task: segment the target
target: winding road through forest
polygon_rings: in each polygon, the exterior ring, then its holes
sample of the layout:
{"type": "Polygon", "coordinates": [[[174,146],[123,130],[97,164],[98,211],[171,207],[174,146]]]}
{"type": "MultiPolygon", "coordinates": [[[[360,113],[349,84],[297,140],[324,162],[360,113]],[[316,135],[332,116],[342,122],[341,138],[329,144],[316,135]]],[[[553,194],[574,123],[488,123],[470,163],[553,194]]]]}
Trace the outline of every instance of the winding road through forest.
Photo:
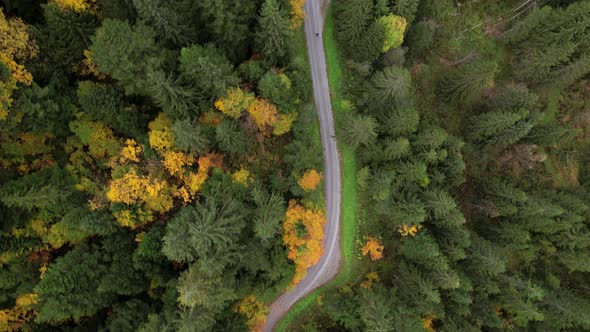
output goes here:
{"type": "Polygon", "coordinates": [[[308,269],[306,277],[300,282],[294,290],[285,292],[271,304],[264,331],[270,332],[295,303],[317,288],[323,285],[334,278],[339,271],[341,259],[340,236],[341,174],[338,153],[335,136],[334,123],[331,106],[326,63],[322,35],[324,23],[324,12],[321,7],[329,5],[327,0],[307,0],[304,7],[306,14],[304,24],[309,61],[310,61],[313,86],[314,99],[319,118],[321,142],[323,147],[324,161],[324,195],[326,200],[327,222],[324,227],[325,235],[323,242],[324,246],[323,254],[318,263],[308,269]]]}

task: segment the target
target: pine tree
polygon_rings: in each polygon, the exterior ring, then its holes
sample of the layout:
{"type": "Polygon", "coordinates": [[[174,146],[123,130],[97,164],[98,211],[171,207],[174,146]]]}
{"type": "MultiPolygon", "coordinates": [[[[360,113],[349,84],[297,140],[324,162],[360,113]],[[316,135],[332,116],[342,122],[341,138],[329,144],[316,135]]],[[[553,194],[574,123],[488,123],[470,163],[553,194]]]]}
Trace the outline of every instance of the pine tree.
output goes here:
{"type": "Polygon", "coordinates": [[[497,111],[485,113],[471,118],[470,120],[471,124],[468,131],[468,136],[472,140],[484,140],[512,127],[519,121],[523,120],[528,115],[528,111],[524,109],[514,111],[497,111]]]}
{"type": "Polygon", "coordinates": [[[458,103],[466,103],[470,102],[477,97],[487,88],[491,87],[493,83],[494,77],[498,69],[497,64],[492,62],[476,62],[462,65],[456,69],[449,72],[440,80],[438,85],[439,91],[442,97],[449,102],[458,103]]]}
{"type": "Polygon", "coordinates": [[[392,12],[397,15],[405,17],[408,24],[410,24],[414,21],[418,8],[420,0],[392,0],[393,3],[391,4],[392,12]]]}
{"type": "Polygon", "coordinates": [[[262,6],[258,20],[258,27],[256,33],[256,43],[258,51],[262,54],[269,60],[271,64],[284,64],[291,51],[292,30],[290,28],[290,24],[288,16],[280,6],[276,0],[265,0],[262,6]]]}
{"type": "Polygon", "coordinates": [[[436,34],[438,25],[435,21],[431,20],[421,21],[414,25],[410,31],[408,37],[408,44],[413,46],[410,49],[410,53],[414,58],[421,57],[425,57],[430,49],[436,44],[436,34]]]}
{"type": "Polygon", "coordinates": [[[250,150],[251,142],[249,138],[246,134],[239,126],[236,122],[232,121],[226,121],[221,124],[215,128],[215,137],[220,149],[223,151],[229,152],[232,155],[236,156],[241,155],[250,150]]]}
{"type": "Polygon", "coordinates": [[[147,76],[147,82],[146,87],[149,94],[154,100],[156,104],[162,108],[169,118],[176,119],[181,119],[190,117],[197,108],[195,104],[196,96],[193,89],[183,85],[180,79],[175,79],[169,75],[160,70],[154,72],[149,69],[147,76]]]}
{"type": "Polygon", "coordinates": [[[161,49],[155,44],[155,32],[144,25],[138,25],[131,27],[129,23],[111,19],[103,20],[102,26],[97,29],[92,39],[93,43],[90,49],[93,55],[93,59],[103,73],[107,74],[118,80],[128,94],[148,94],[148,70],[159,70],[162,61],[160,57],[161,49]]]}
{"type": "Polygon", "coordinates": [[[91,42],[91,37],[99,24],[96,16],[88,12],[77,12],[73,10],[59,8],[55,3],[51,3],[44,5],[43,14],[46,24],[42,26],[40,40],[41,57],[45,58],[47,68],[42,68],[48,71],[46,76],[50,77],[52,71],[61,69],[64,72],[71,72],[77,68],[80,61],[84,58],[83,51],[89,47],[91,42]]]}
{"type": "Polygon", "coordinates": [[[175,122],[172,127],[172,131],[174,132],[175,144],[178,148],[186,152],[196,152],[203,155],[209,151],[210,143],[208,136],[209,133],[204,126],[192,124],[189,120],[180,120],[175,122]]]}
{"type": "Polygon", "coordinates": [[[96,314],[100,310],[108,306],[113,298],[113,294],[99,292],[98,287],[101,279],[95,276],[105,274],[107,268],[99,258],[98,253],[85,244],[80,244],[65,255],[57,259],[35,288],[35,292],[39,294],[41,301],[36,321],[57,323],[71,319],[78,319],[96,314]]]}
{"type": "Polygon", "coordinates": [[[337,37],[343,48],[348,55],[356,58],[359,60],[354,54],[358,52],[373,17],[373,1],[353,0],[346,0],[335,4],[337,28],[337,37]]]}
{"type": "Polygon", "coordinates": [[[244,61],[249,53],[249,49],[252,45],[252,29],[253,23],[256,19],[257,10],[260,2],[256,2],[245,0],[217,0],[205,0],[194,3],[187,8],[191,9],[194,8],[194,13],[198,18],[196,21],[198,24],[199,37],[214,42],[215,46],[221,50],[234,62],[237,63],[244,61]]]}
{"type": "Polygon", "coordinates": [[[576,137],[582,133],[582,130],[578,128],[574,128],[566,126],[561,126],[554,124],[550,124],[546,125],[538,125],[533,127],[525,138],[527,142],[529,142],[543,146],[550,146],[557,143],[561,146],[566,146],[572,143],[576,137]]]}
{"type": "Polygon", "coordinates": [[[383,287],[377,287],[373,290],[363,290],[360,295],[359,300],[360,307],[359,308],[359,313],[362,320],[365,324],[367,331],[389,331],[395,323],[395,318],[391,311],[393,306],[390,299],[387,295],[387,290],[383,287]]]}
{"type": "Polygon", "coordinates": [[[192,308],[200,306],[206,309],[221,309],[227,301],[233,300],[237,297],[232,286],[232,280],[229,276],[215,275],[209,275],[202,273],[198,268],[190,267],[187,271],[183,272],[180,277],[178,283],[178,289],[179,295],[178,300],[181,305],[185,307],[192,308]]]}
{"type": "Polygon", "coordinates": [[[348,114],[342,125],[344,130],[343,131],[342,136],[345,142],[350,145],[355,149],[362,145],[365,146],[369,145],[374,142],[377,136],[377,122],[373,117],[365,115],[355,114],[348,114]]]}
{"type": "Polygon", "coordinates": [[[280,223],[284,215],[286,209],[284,199],[280,196],[274,193],[269,194],[257,189],[252,192],[254,201],[257,207],[255,212],[254,229],[256,236],[263,241],[267,241],[273,238],[278,234],[281,225],[280,223]]]}
{"type": "Polygon", "coordinates": [[[411,107],[407,108],[398,108],[384,113],[380,115],[380,124],[381,122],[380,130],[389,134],[395,137],[411,134],[417,130],[420,119],[420,116],[415,107],[411,107]]]}
{"type": "Polygon", "coordinates": [[[367,90],[369,101],[378,105],[384,105],[390,101],[406,97],[411,91],[411,79],[409,71],[403,68],[396,66],[391,66],[375,74],[371,79],[367,86],[367,90]]]}
{"type": "Polygon", "coordinates": [[[239,203],[231,198],[226,198],[223,203],[216,202],[214,197],[208,197],[204,204],[199,203],[194,207],[190,206],[182,208],[167,225],[165,235],[163,239],[164,245],[162,251],[171,261],[190,262],[199,258],[203,259],[222,251],[236,243],[237,237],[244,226],[243,216],[240,212],[241,207],[239,203]]]}
{"type": "Polygon", "coordinates": [[[149,304],[137,299],[132,299],[124,302],[115,304],[112,311],[107,320],[106,325],[110,331],[136,331],[147,318],[148,314],[154,310],[149,304]]]}
{"type": "Polygon", "coordinates": [[[237,85],[239,80],[234,71],[233,65],[224,54],[214,47],[210,46],[205,46],[193,45],[190,47],[181,49],[180,56],[180,66],[181,76],[183,81],[190,82],[192,86],[196,87],[202,98],[209,101],[213,101],[223,96],[229,88],[237,85]]]}
{"type": "Polygon", "coordinates": [[[190,22],[190,11],[183,11],[182,2],[178,1],[142,0],[132,0],[140,19],[156,29],[157,32],[161,33],[161,37],[175,45],[181,46],[190,44],[195,38],[195,30],[187,23],[190,22]]]}
{"type": "Polygon", "coordinates": [[[385,146],[383,152],[385,159],[391,161],[396,160],[402,157],[407,156],[410,152],[410,143],[408,139],[402,137],[385,143],[385,146]]]}

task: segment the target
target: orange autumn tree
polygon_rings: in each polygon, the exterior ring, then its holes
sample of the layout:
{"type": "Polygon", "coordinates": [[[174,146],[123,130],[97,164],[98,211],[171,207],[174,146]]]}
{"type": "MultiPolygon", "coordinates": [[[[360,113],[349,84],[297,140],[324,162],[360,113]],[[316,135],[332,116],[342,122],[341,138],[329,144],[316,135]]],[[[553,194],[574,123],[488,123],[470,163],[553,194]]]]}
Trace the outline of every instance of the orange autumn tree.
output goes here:
{"type": "Polygon", "coordinates": [[[378,239],[377,239],[373,237],[369,236],[367,237],[367,241],[365,244],[361,249],[362,255],[364,256],[369,255],[372,261],[376,261],[382,258],[383,256],[383,252],[384,246],[380,243],[378,239]]]}
{"type": "Polygon", "coordinates": [[[307,269],[318,262],[323,252],[322,241],[324,237],[324,232],[323,227],[326,222],[324,214],[321,210],[316,210],[308,209],[298,204],[295,200],[291,200],[287,209],[283,223],[283,241],[288,249],[288,258],[292,260],[295,264],[295,275],[291,283],[292,287],[296,285],[304,278],[307,269]]]}
{"type": "Polygon", "coordinates": [[[8,115],[8,110],[12,103],[12,93],[17,87],[18,82],[28,86],[32,84],[32,76],[17,60],[21,61],[33,58],[37,55],[38,51],[37,45],[29,36],[28,32],[29,26],[24,23],[20,18],[15,18],[7,19],[2,9],[0,9],[0,120],[6,119],[8,115]]]}
{"type": "Polygon", "coordinates": [[[307,171],[298,181],[299,186],[304,190],[306,191],[315,190],[318,186],[323,178],[322,173],[317,172],[315,169],[310,169],[312,170],[307,171]]]}
{"type": "Polygon", "coordinates": [[[237,304],[234,311],[247,317],[247,321],[246,323],[250,331],[255,332],[259,332],[263,331],[266,321],[266,316],[268,312],[268,307],[261,301],[257,299],[255,295],[249,295],[237,304]]]}

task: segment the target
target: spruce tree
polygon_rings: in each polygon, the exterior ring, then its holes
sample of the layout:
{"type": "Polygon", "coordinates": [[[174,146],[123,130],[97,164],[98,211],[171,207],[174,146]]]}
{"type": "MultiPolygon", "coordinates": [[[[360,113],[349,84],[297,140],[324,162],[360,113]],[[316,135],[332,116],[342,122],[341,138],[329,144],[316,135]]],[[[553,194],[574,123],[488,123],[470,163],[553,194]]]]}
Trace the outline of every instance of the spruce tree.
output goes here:
{"type": "Polygon", "coordinates": [[[262,6],[258,20],[258,27],[256,33],[256,40],[257,50],[267,58],[271,64],[284,64],[287,57],[291,54],[292,32],[287,15],[276,0],[265,0],[262,6]]]}
{"type": "Polygon", "coordinates": [[[494,77],[498,69],[497,63],[491,62],[476,62],[462,65],[455,69],[448,72],[439,82],[438,87],[440,94],[446,101],[454,103],[468,103],[478,96],[487,88],[491,87],[493,83],[494,77]]]}

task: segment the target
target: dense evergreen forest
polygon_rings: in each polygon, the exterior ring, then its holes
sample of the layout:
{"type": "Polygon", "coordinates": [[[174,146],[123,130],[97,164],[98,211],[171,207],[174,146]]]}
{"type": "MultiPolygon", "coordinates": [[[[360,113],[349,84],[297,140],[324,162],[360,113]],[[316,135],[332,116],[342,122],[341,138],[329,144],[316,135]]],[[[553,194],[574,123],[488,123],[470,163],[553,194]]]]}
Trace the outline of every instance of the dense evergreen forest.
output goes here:
{"type": "Polygon", "coordinates": [[[325,293],[296,324],[296,331],[590,331],[590,322],[590,116],[590,1],[556,1],[334,0],[332,14],[340,61],[344,74],[343,108],[350,110],[340,125],[339,137],[355,148],[358,161],[357,189],[360,193],[357,242],[360,248],[352,282],[325,293]],[[405,18],[404,40],[384,49],[373,41],[384,19],[393,15],[405,18]]]}
{"type": "MultiPolygon", "coordinates": [[[[303,33],[303,0],[3,0],[0,13],[0,331],[258,331],[263,327],[268,306],[281,292],[296,285],[320,256],[325,216],[322,187],[322,154],[303,33]]],[[[352,278],[342,286],[328,288],[288,328],[294,331],[590,331],[590,147],[590,0],[332,0],[328,16],[336,41],[339,63],[343,71],[341,96],[333,95],[336,109],[346,112],[338,118],[337,140],[355,149],[358,200],[352,278]]]]}

